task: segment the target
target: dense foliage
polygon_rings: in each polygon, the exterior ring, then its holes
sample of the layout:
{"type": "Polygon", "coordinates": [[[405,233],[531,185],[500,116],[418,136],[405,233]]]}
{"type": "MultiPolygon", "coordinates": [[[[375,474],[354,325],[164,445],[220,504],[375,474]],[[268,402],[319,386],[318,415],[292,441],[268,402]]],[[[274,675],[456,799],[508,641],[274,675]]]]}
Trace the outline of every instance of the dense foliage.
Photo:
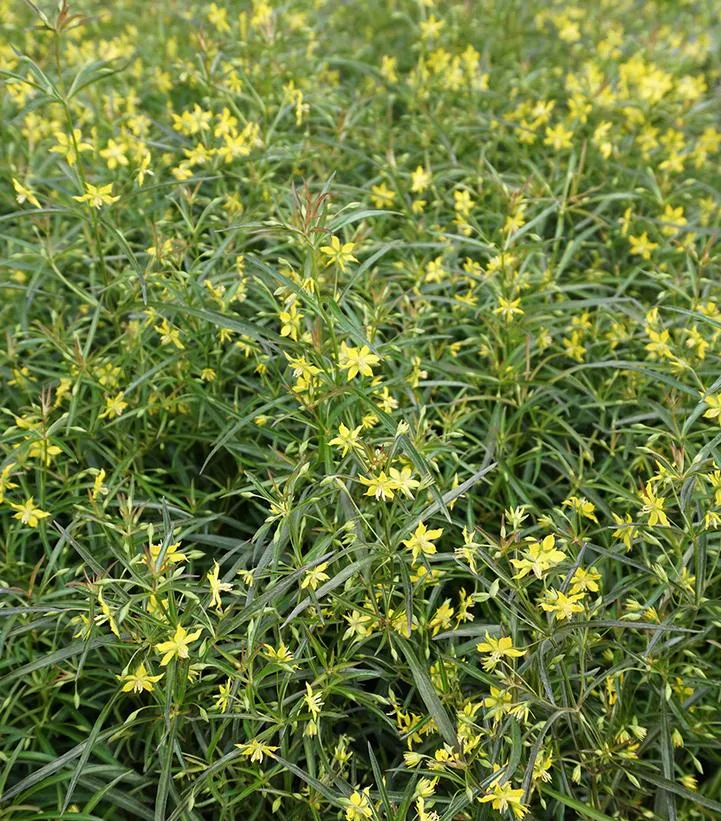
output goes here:
{"type": "Polygon", "coordinates": [[[72,6],[0,0],[0,314],[4,340],[0,355],[0,817],[11,819],[321,819],[417,821],[507,818],[682,821],[721,818],[721,430],[719,7],[715,2],[508,0],[302,0],[213,3],[78,0],[72,6]]]}

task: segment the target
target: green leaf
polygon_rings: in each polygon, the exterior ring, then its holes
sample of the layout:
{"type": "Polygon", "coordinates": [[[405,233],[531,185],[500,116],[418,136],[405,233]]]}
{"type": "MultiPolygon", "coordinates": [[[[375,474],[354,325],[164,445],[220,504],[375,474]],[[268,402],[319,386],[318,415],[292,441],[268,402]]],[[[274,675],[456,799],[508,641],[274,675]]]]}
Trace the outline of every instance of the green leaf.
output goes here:
{"type": "Polygon", "coordinates": [[[600,811],[591,807],[576,799],[562,794],[545,785],[541,785],[540,788],[544,795],[551,797],[580,814],[583,818],[587,818],[593,821],[615,821],[611,817],[600,811]]]}
{"type": "Polygon", "coordinates": [[[458,747],[458,741],[455,728],[433,686],[427,671],[421,664],[411,648],[410,642],[398,636],[393,635],[394,644],[399,648],[405,657],[417,689],[424,703],[445,741],[453,747],[458,747]]]}
{"type": "Polygon", "coordinates": [[[721,803],[707,797],[701,793],[689,789],[677,782],[649,772],[639,768],[638,770],[634,770],[633,773],[637,778],[653,784],[661,789],[671,792],[696,805],[712,811],[721,819],[721,803]]]}

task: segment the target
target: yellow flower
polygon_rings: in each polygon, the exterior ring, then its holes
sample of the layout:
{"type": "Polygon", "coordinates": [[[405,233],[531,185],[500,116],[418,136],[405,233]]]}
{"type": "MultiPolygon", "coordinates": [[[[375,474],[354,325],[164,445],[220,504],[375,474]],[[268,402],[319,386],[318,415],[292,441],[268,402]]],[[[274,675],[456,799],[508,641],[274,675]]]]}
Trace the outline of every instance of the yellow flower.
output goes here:
{"type": "MultiPolygon", "coordinates": [[[[454,616],[454,609],[450,603],[450,599],[445,599],[443,603],[438,607],[433,616],[428,622],[428,627],[434,636],[442,629],[449,629],[452,625],[452,620],[454,616]]],[[[403,617],[403,613],[399,612],[399,624],[394,623],[393,627],[403,635],[407,635],[408,626],[407,619],[403,617]]]]}
{"type": "Polygon", "coordinates": [[[490,787],[487,793],[483,797],[479,798],[480,803],[486,803],[491,802],[492,808],[498,811],[502,812],[510,809],[516,818],[523,818],[527,811],[527,807],[521,802],[525,791],[522,789],[513,789],[509,781],[503,784],[496,780],[490,787]]]}
{"type": "Polygon", "coordinates": [[[411,175],[411,191],[415,193],[421,193],[427,189],[432,179],[431,173],[419,165],[411,175]]]}
{"type": "Polygon", "coordinates": [[[394,83],[398,81],[397,71],[396,73],[397,65],[397,58],[393,56],[383,55],[381,61],[380,72],[382,77],[390,83],[394,83]]]}
{"type": "Polygon", "coordinates": [[[73,197],[73,199],[79,202],[84,202],[94,208],[99,209],[104,205],[109,205],[119,200],[120,196],[112,196],[112,183],[104,186],[95,186],[86,182],[85,185],[85,194],[73,197]]]}
{"type": "Polygon", "coordinates": [[[421,553],[426,556],[434,555],[436,551],[434,540],[440,538],[443,532],[443,528],[428,530],[423,522],[420,521],[410,539],[402,541],[403,543],[412,553],[413,561],[416,562],[421,553]]]}
{"type": "Polygon", "coordinates": [[[517,579],[523,578],[532,571],[539,580],[545,572],[563,561],[566,557],[564,553],[555,547],[555,538],[554,534],[549,534],[541,541],[532,541],[528,546],[522,559],[511,559],[511,564],[520,571],[512,578],[517,579]]]}
{"type": "Polygon", "coordinates": [[[278,747],[265,744],[256,738],[247,743],[234,745],[241,751],[241,754],[249,758],[253,762],[261,763],[266,755],[270,755],[278,749],[278,747]]]}
{"type": "Polygon", "coordinates": [[[574,496],[570,496],[563,502],[563,506],[567,506],[571,508],[580,516],[588,519],[598,524],[598,520],[595,514],[595,505],[583,497],[574,496]]]}
{"type": "Polygon", "coordinates": [[[185,346],[180,339],[180,331],[169,323],[167,319],[164,317],[158,325],[154,326],[154,330],[161,336],[161,345],[173,345],[180,350],[184,350],[185,346]]]}
{"type": "Polygon", "coordinates": [[[347,821],[363,821],[372,817],[373,813],[368,796],[369,788],[366,788],[362,793],[356,790],[350,796],[347,800],[346,813],[345,817],[347,821]]]}
{"type": "Polygon", "coordinates": [[[211,592],[211,606],[215,606],[218,610],[222,610],[221,592],[227,592],[232,590],[232,584],[219,581],[219,565],[217,561],[214,561],[212,570],[208,571],[206,578],[209,583],[211,592]]]}
{"type": "Polygon", "coordinates": [[[521,300],[518,298],[511,300],[501,296],[498,299],[498,307],[494,308],[492,313],[499,315],[507,322],[511,322],[516,314],[520,316],[524,314],[524,311],[519,307],[521,300]]]}
{"type": "Polygon", "coordinates": [[[651,256],[651,252],[655,250],[658,246],[658,244],[651,241],[648,237],[647,232],[643,232],[639,237],[633,236],[629,236],[629,242],[631,246],[630,253],[633,255],[639,255],[645,260],[649,260],[651,256]]]}
{"type": "Polygon", "coordinates": [[[50,513],[42,510],[34,504],[34,500],[32,496],[22,504],[10,504],[10,507],[16,511],[14,518],[33,528],[37,527],[39,521],[50,516],[50,513]]]}
{"type": "Polygon", "coordinates": [[[264,644],[263,647],[264,653],[271,659],[281,664],[290,664],[294,659],[292,652],[287,647],[284,642],[281,642],[276,650],[269,644],[264,644]]]}
{"type": "Polygon", "coordinates": [[[352,254],[355,247],[354,242],[341,243],[337,236],[332,236],[330,240],[330,245],[322,246],[319,251],[329,257],[326,263],[326,267],[336,263],[340,267],[341,271],[345,273],[347,263],[359,261],[352,254]]]}
{"type": "Polygon", "coordinates": [[[149,674],[143,663],[139,664],[134,673],[115,676],[119,680],[125,682],[122,688],[122,692],[129,692],[140,693],[144,691],[152,692],[156,683],[163,678],[164,673],[154,676],[149,674]]]}
{"type": "Polygon", "coordinates": [[[387,187],[384,183],[372,186],[371,190],[372,194],[371,199],[376,208],[383,208],[392,205],[396,195],[396,193],[387,187]]]}
{"type": "Polygon", "coordinates": [[[304,699],[309,710],[314,717],[320,716],[323,705],[322,693],[314,693],[313,689],[310,683],[306,682],[305,686],[306,692],[304,699]]]}
{"type": "Polygon", "coordinates": [[[571,580],[571,584],[570,591],[572,594],[582,592],[599,592],[599,582],[601,579],[601,574],[594,568],[587,569],[582,567],[578,567],[575,572],[571,580]]]}
{"type": "Polygon", "coordinates": [[[371,496],[377,499],[389,500],[394,498],[394,492],[397,488],[395,481],[386,475],[385,471],[381,471],[377,476],[365,477],[359,477],[359,481],[363,484],[367,486],[366,496],[371,496]]]}
{"type": "Polygon", "coordinates": [[[476,650],[480,653],[489,655],[489,658],[484,661],[483,665],[484,669],[488,672],[494,669],[503,658],[519,658],[526,654],[527,651],[514,648],[511,637],[501,637],[497,639],[491,636],[486,632],[485,637],[485,641],[476,645],[476,650]]]}
{"type": "Polygon", "coordinates": [[[225,712],[228,707],[230,699],[232,682],[229,677],[224,684],[220,684],[218,693],[214,699],[214,709],[220,712],[225,712]]]}
{"type": "Polygon", "coordinates": [[[421,38],[425,40],[428,39],[432,39],[438,36],[445,25],[446,21],[438,18],[434,15],[430,15],[426,20],[422,20],[419,24],[421,38]]]}
{"type": "Polygon", "coordinates": [[[704,403],[709,407],[703,414],[704,418],[717,419],[721,426],[721,393],[717,393],[715,394],[710,394],[703,399],[704,403]]]}
{"type": "Polygon", "coordinates": [[[642,512],[648,514],[648,522],[649,526],[654,526],[658,524],[662,526],[669,526],[670,522],[664,510],[665,498],[656,496],[650,481],[648,482],[644,491],[641,491],[640,496],[644,503],[642,508],[642,512]]]}
{"type": "Polygon", "coordinates": [[[77,153],[93,150],[93,146],[89,143],[83,141],[80,129],[73,129],[72,138],[62,132],[57,132],[54,136],[57,143],[50,148],[50,152],[62,155],[70,166],[74,166],[77,160],[77,153]]]}
{"type": "Polygon", "coordinates": [[[343,638],[364,638],[372,634],[371,626],[373,619],[369,614],[362,613],[358,610],[352,610],[352,612],[342,617],[348,622],[349,626],[343,634],[343,638]]]}
{"type": "Polygon", "coordinates": [[[633,520],[630,514],[626,514],[623,518],[612,512],[613,519],[619,527],[612,533],[613,538],[619,539],[624,543],[626,550],[630,550],[634,539],[637,533],[637,527],[633,524],[633,520]]]}
{"type": "Polygon", "coordinates": [[[10,480],[10,474],[15,467],[16,467],[14,463],[8,463],[0,472],[0,504],[4,501],[6,491],[16,488],[18,485],[10,480]]]}
{"type": "Polygon", "coordinates": [[[99,416],[99,418],[114,417],[120,417],[129,404],[123,400],[123,392],[120,392],[114,396],[105,396],[106,405],[105,409],[99,416]]]}
{"type": "Polygon", "coordinates": [[[565,128],[563,124],[559,122],[554,127],[546,126],[545,133],[544,144],[553,147],[554,150],[558,151],[572,147],[573,132],[565,128]]]}
{"type": "Polygon", "coordinates": [[[328,566],[328,562],[324,562],[307,571],[301,583],[301,589],[305,589],[308,587],[314,591],[317,587],[319,583],[328,580],[329,578],[328,574],[324,572],[328,566]]]}
{"type": "Polygon", "coordinates": [[[98,589],[98,600],[101,610],[101,615],[95,617],[96,624],[101,624],[107,621],[112,632],[116,637],[120,638],[120,635],[116,621],[109,606],[104,599],[102,588],[98,589]]]}
{"type": "Polygon", "coordinates": [[[696,778],[693,774],[685,774],[680,776],[679,780],[683,785],[686,789],[694,791],[698,789],[698,782],[696,778]]]}
{"type": "Polygon", "coordinates": [[[107,495],[108,489],[103,485],[106,475],[105,469],[100,469],[97,473],[94,480],[93,487],[90,492],[91,501],[96,501],[99,495],[107,495]]]}
{"type": "Polygon", "coordinates": [[[569,619],[574,613],[583,612],[583,606],[577,603],[584,598],[584,593],[576,593],[567,595],[561,591],[552,588],[546,592],[546,600],[540,602],[542,609],[547,612],[554,614],[559,621],[569,619]]]}
{"type": "Polygon", "coordinates": [[[36,197],[31,190],[22,184],[16,179],[12,177],[12,182],[16,195],[16,199],[19,204],[23,204],[26,200],[28,202],[36,208],[42,208],[36,197]]]}
{"type": "Polygon", "coordinates": [[[376,365],[380,362],[380,358],[376,355],[371,353],[369,348],[365,345],[359,348],[347,346],[345,342],[342,342],[339,354],[339,367],[343,370],[347,370],[347,381],[351,380],[360,373],[362,376],[373,377],[372,366],[376,365]]]}
{"type": "Polygon", "coordinates": [[[216,3],[211,3],[207,13],[208,20],[215,28],[220,33],[230,32],[231,28],[227,18],[227,9],[219,7],[216,3]]]}
{"type": "Polygon", "coordinates": [[[419,480],[412,478],[413,472],[411,467],[407,465],[400,470],[394,468],[390,468],[389,473],[391,478],[395,484],[395,489],[397,490],[408,498],[413,499],[414,497],[413,491],[419,487],[421,483],[419,480]]]}
{"type": "Polygon", "coordinates": [[[170,566],[187,560],[187,556],[184,553],[177,551],[180,546],[180,541],[167,546],[162,566],[158,568],[157,563],[162,551],[162,544],[153,544],[152,541],[149,545],[149,553],[146,558],[146,562],[151,572],[164,572],[170,566]]]}
{"type": "Polygon", "coordinates": [[[109,139],[106,147],[98,152],[101,157],[105,159],[109,170],[113,170],[119,166],[127,166],[129,162],[125,152],[127,151],[127,144],[120,142],[113,139],[109,139]]]}
{"type": "Polygon", "coordinates": [[[666,224],[661,228],[661,232],[666,236],[674,236],[679,233],[679,230],[687,225],[687,220],[684,215],[684,210],[682,206],[675,208],[669,204],[667,204],[661,217],[661,221],[666,224]]]}
{"type": "Polygon", "coordinates": [[[362,450],[362,446],[358,436],[362,430],[362,426],[350,429],[340,422],[337,436],[328,443],[331,445],[342,448],[342,456],[345,456],[349,450],[362,450]]]}
{"type": "Polygon", "coordinates": [[[197,640],[202,632],[201,628],[189,633],[180,625],[178,625],[173,636],[170,640],[156,644],[154,649],[158,652],[164,654],[159,665],[165,666],[174,658],[187,659],[189,655],[189,648],[190,644],[197,640]]]}
{"type": "Polygon", "coordinates": [[[483,699],[483,706],[487,709],[486,717],[495,721],[500,720],[504,714],[510,711],[513,706],[512,696],[508,690],[502,690],[491,685],[490,690],[490,695],[483,699]]]}
{"type": "Polygon", "coordinates": [[[467,189],[453,191],[454,203],[454,210],[461,216],[466,217],[470,214],[476,202],[472,199],[468,190],[467,189]]]}
{"type": "Polygon", "coordinates": [[[288,336],[296,342],[298,339],[303,317],[302,313],[298,310],[297,305],[293,302],[287,306],[288,307],[278,313],[278,318],[281,324],[281,336],[288,336]]]}

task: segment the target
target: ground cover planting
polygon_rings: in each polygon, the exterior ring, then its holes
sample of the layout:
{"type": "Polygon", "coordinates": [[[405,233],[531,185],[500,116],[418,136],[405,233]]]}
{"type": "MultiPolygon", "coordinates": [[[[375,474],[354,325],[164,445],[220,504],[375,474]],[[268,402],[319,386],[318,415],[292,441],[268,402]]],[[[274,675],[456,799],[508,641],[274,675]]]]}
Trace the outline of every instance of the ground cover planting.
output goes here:
{"type": "Polygon", "coordinates": [[[60,3],[0,2],[0,819],[455,821],[507,819],[696,821],[721,818],[721,366],[719,41],[721,10],[714,2],[434,0],[60,3]]]}

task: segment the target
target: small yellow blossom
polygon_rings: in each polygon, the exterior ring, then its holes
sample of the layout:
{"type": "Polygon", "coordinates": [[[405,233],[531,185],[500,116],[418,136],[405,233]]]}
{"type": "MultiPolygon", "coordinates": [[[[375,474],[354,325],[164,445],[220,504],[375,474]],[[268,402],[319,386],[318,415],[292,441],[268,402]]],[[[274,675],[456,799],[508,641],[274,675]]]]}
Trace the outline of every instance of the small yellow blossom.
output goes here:
{"type": "Polygon", "coordinates": [[[419,165],[411,175],[411,191],[414,193],[421,193],[427,189],[432,179],[431,173],[419,165]]]}
{"type": "Polygon", "coordinates": [[[541,541],[531,541],[521,559],[510,559],[513,566],[517,568],[518,572],[513,578],[518,579],[524,578],[529,572],[533,572],[536,578],[540,579],[546,571],[561,563],[566,557],[564,553],[555,546],[555,538],[554,534],[549,534],[541,541]]]}
{"type": "Polygon", "coordinates": [[[154,684],[161,680],[164,674],[152,675],[146,670],[144,663],[139,664],[134,673],[116,676],[116,678],[124,683],[122,689],[123,692],[133,692],[138,694],[144,691],[152,692],[154,688],[154,684]]]}
{"type": "Polygon", "coordinates": [[[232,590],[232,584],[220,581],[219,576],[219,565],[217,561],[214,561],[212,569],[206,574],[206,578],[210,586],[211,594],[211,605],[220,610],[222,609],[222,603],[220,594],[223,592],[228,592],[232,590]]]}
{"type": "Polygon", "coordinates": [[[429,530],[423,522],[419,522],[415,530],[410,539],[404,540],[403,543],[412,553],[413,561],[416,562],[421,553],[425,556],[435,555],[436,551],[436,547],[434,541],[441,537],[443,530],[442,528],[429,530]]]}
{"type": "Polygon", "coordinates": [[[180,339],[180,333],[179,329],[172,326],[166,318],[163,318],[159,324],[154,326],[154,330],[161,336],[161,345],[173,345],[180,350],[184,350],[185,346],[180,339]]]}
{"type": "Polygon", "coordinates": [[[11,503],[10,507],[17,512],[14,514],[14,518],[27,525],[33,528],[37,527],[39,521],[50,516],[50,513],[42,510],[34,504],[34,499],[31,495],[23,504],[17,504],[11,503]]]}
{"type": "Polygon", "coordinates": [[[647,232],[643,232],[640,236],[636,237],[637,236],[630,235],[628,239],[631,246],[630,253],[633,255],[640,255],[644,260],[648,260],[651,258],[651,254],[658,246],[658,244],[651,241],[648,237],[647,232]]]}
{"type": "Polygon", "coordinates": [[[265,643],[263,647],[264,654],[274,661],[275,661],[281,664],[290,664],[294,659],[293,653],[289,650],[284,642],[281,642],[277,648],[272,647],[272,645],[265,643]]]}
{"type": "Polygon", "coordinates": [[[666,527],[670,525],[669,519],[664,510],[665,498],[656,495],[651,483],[652,482],[648,482],[644,490],[640,492],[640,496],[644,504],[642,508],[642,512],[648,515],[648,526],[660,525],[666,527]]]}
{"type": "Polygon", "coordinates": [[[483,705],[486,709],[486,717],[496,722],[500,720],[504,714],[509,712],[513,706],[513,702],[511,694],[508,690],[503,690],[492,685],[490,686],[490,695],[483,699],[483,705]]]}
{"type": "Polygon", "coordinates": [[[14,463],[8,463],[0,472],[0,503],[4,502],[5,498],[5,493],[9,490],[17,488],[17,483],[11,481],[10,475],[13,470],[16,467],[14,463]]]}
{"type": "Polygon", "coordinates": [[[104,484],[104,481],[106,477],[106,473],[104,469],[100,469],[97,473],[95,477],[92,489],[90,491],[90,497],[92,501],[96,501],[99,495],[107,495],[108,491],[104,484]]]}
{"type": "Polygon", "coordinates": [[[314,717],[320,716],[323,705],[322,693],[314,693],[311,683],[305,682],[306,693],[304,699],[309,710],[314,717]]]}
{"type": "Polygon", "coordinates": [[[326,266],[331,266],[334,262],[338,265],[344,274],[346,270],[346,265],[350,262],[359,262],[353,255],[353,251],[355,248],[355,243],[351,242],[341,243],[338,237],[334,235],[330,240],[330,245],[321,246],[320,251],[330,258],[326,261],[326,266]]]}
{"type": "Polygon", "coordinates": [[[554,614],[558,620],[567,620],[575,613],[583,612],[583,606],[579,603],[584,597],[584,593],[576,593],[568,595],[561,591],[552,588],[546,592],[546,598],[540,602],[542,609],[547,612],[554,614]]]}
{"type": "Polygon", "coordinates": [[[511,809],[515,818],[520,819],[524,817],[529,809],[522,803],[524,793],[524,789],[513,789],[509,781],[502,784],[496,780],[490,787],[484,796],[478,799],[482,803],[486,803],[490,802],[493,809],[502,812],[511,809]]]}
{"type": "Polygon", "coordinates": [[[362,425],[352,429],[348,428],[345,424],[339,423],[338,435],[333,439],[328,444],[342,448],[342,456],[346,456],[349,450],[362,451],[362,445],[359,437],[362,430],[362,425]]]}
{"type": "Polygon", "coordinates": [[[572,594],[582,592],[598,592],[601,575],[595,568],[590,568],[578,567],[571,579],[571,584],[570,591],[572,594]]]}
{"type": "Polygon", "coordinates": [[[190,633],[180,625],[178,625],[173,636],[170,640],[156,644],[154,649],[158,652],[164,654],[159,664],[164,667],[174,658],[183,659],[187,659],[189,655],[189,648],[190,644],[197,640],[202,632],[201,627],[190,633]]]}
{"type": "Polygon", "coordinates": [[[349,381],[359,374],[368,377],[373,377],[372,366],[377,365],[380,361],[380,357],[370,352],[368,346],[364,345],[360,348],[347,346],[345,342],[342,342],[339,354],[339,367],[343,370],[347,370],[347,380],[349,381]]]}
{"type": "Polygon", "coordinates": [[[317,589],[319,583],[323,582],[329,579],[328,573],[324,573],[328,566],[328,562],[323,562],[307,571],[301,582],[301,589],[309,588],[314,591],[317,589]]]}
{"type": "Polygon", "coordinates": [[[163,572],[173,565],[179,563],[187,561],[187,555],[179,551],[180,542],[176,542],[168,545],[164,555],[162,566],[158,568],[158,560],[163,550],[162,544],[155,544],[151,542],[148,549],[148,553],[146,557],[146,563],[151,572],[163,572]]]}
{"type": "Polygon", "coordinates": [[[545,133],[544,144],[550,146],[557,151],[571,148],[573,144],[573,132],[565,128],[563,124],[559,122],[554,127],[546,126],[545,133]]]}
{"type": "Polygon", "coordinates": [[[483,664],[484,669],[488,672],[492,671],[503,658],[518,658],[524,656],[527,651],[519,649],[513,647],[513,642],[511,637],[504,637],[496,638],[492,637],[486,632],[484,641],[476,645],[476,650],[480,653],[489,655],[483,664]]]}
{"type": "Polygon", "coordinates": [[[704,403],[709,407],[703,414],[704,418],[715,419],[721,424],[721,393],[717,393],[715,394],[710,394],[703,399],[704,403]]]}
{"type": "Polygon", "coordinates": [[[359,477],[359,481],[367,487],[365,495],[374,497],[377,499],[390,500],[394,498],[394,491],[398,489],[395,480],[386,475],[385,471],[381,471],[377,476],[365,477],[359,477]]]}
{"type": "Polygon", "coordinates": [[[371,197],[372,201],[376,208],[384,208],[392,205],[396,195],[394,191],[388,188],[384,182],[371,187],[372,196],[371,197]]]}
{"type": "Polygon", "coordinates": [[[76,165],[78,152],[80,153],[93,150],[93,146],[83,140],[80,129],[73,129],[72,136],[69,136],[63,132],[57,132],[54,136],[56,143],[49,149],[51,153],[57,153],[64,157],[68,165],[72,166],[76,165]]]}
{"type": "Polygon", "coordinates": [[[250,758],[251,762],[262,763],[265,756],[271,756],[279,747],[266,744],[257,739],[254,739],[247,743],[234,745],[241,751],[242,755],[250,758]]]}
{"type": "Polygon", "coordinates": [[[16,193],[16,199],[19,205],[27,201],[36,208],[41,208],[40,202],[37,199],[33,192],[27,187],[14,178],[12,178],[13,187],[16,193]]]}
{"type": "Polygon", "coordinates": [[[85,183],[85,193],[78,196],[73,196],[73,199],[79,202],[83,202],[96,209],[100,209],[105,205],[109,205],[119,200],[120,196],[112,196],[112,183],[104,186],[95,186],[89,183],[85,183]]]}
{"type": "Polygon", "coordinates": [[[407,465],[399,469],[391,467],[389,471],[390,478],[395,484],[395,489],[411,500],[414,498],[414,491],[420,486],[421,482],[413,477],[413,472],[411,467],[407,465]]]}
{"type": "Polygon", "coordinates": [[[128,403],[124,401],[122,391],[113,396],[106,396],[105,399],[106,404],[105,409],[99,416],[99,418],[118,417],[122,415],[124,411],[128,406],[128,403]]]}
{"type": "Polygon", "coordinates": [[[511,322],[516,315],[520,316],[524,314],[524,311],[519,307],[521,302],[520,298],[510,299],[500,296],[498,299],[498,306],[493,309],[493,313],[499,315],[507,322],[511,322]]]}
{"type": "Polygon", "coordinates": [[[580,516],[588,519],[598,524],[598,520],[595,514],[595,505],[584,497],[571,496],[564,500],[563,505],[569,507],[573,510],[580,516]]]}
{"type": "Polygon", "coordinates": [[[365,821],[373,816],[373,813],[368,795],[370,789],[366,788],[363,792],[354,791],[347,800],[345,817],[346,821],[365,821]]]}
{"type": "Polygon", "coordinates": [[[618,527],[612,534],[613,537],[622,541],[626,548],[626,550],[630,550],[638,529],[633,523],[631,515],[627,513],[623,518],[614,513],[611,513],[618,527]]]}
{"type": "Polygon", "coordinates": [[[373,619],[369,614],[362,613],[358,610],[352,610],[350,614],[346,614],[342,617],[348,622],[349,626],[344,633],[343,638],[345,639],[349,638],[358,639],[365,638],[371,635],[372,631],[371,626],[373,619]]]}
{"type": "Polygon", "coordinates": [[[219,33],[225,33],[230,32],[231,28],[227,18],[228,12],[226,8],[219,7],[216,3],[211,3],[207,12],[208,21],[212,24],[219,33]]]}
{"type": "Polygon", "coordinates": [[[228,708],[230,700],[232,683],[231,679],[229,677],[225,683],[219,684],[218,693],[214,698],[214,709],[220,712],[226,712],[228,708]]]}

